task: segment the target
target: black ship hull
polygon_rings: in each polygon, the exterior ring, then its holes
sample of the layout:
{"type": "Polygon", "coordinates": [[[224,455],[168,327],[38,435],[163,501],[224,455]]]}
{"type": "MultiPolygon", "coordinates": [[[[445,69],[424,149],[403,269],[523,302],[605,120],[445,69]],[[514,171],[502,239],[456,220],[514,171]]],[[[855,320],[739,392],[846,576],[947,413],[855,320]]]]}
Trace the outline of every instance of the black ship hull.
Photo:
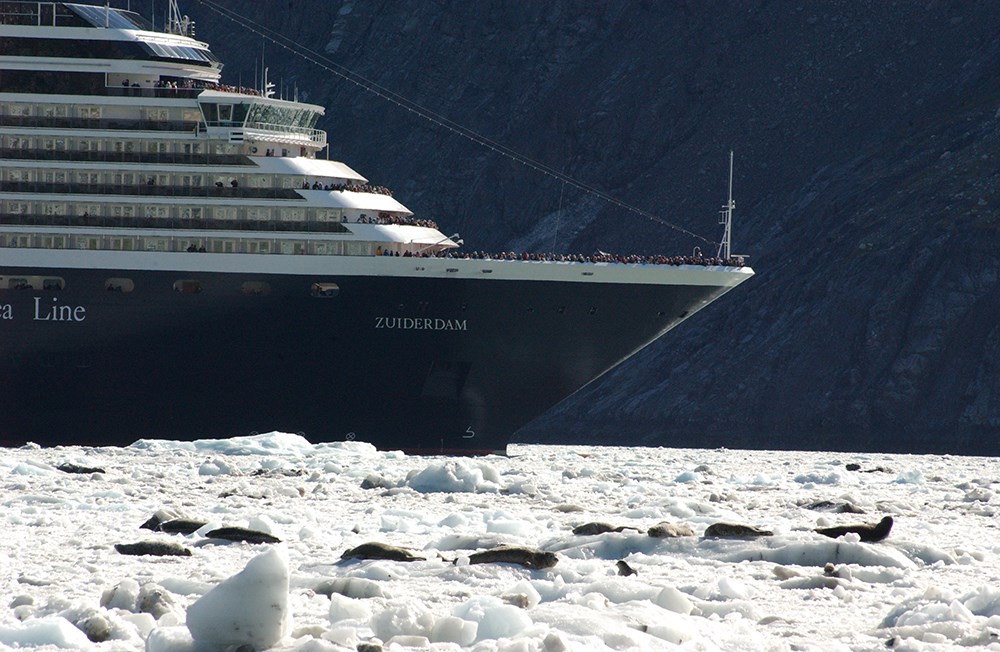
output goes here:
{"type": "Polygon", "coordinates": [[[379,275],[200,272],[31,268],[0,268],[0,387],[0,441],[8,445],[31,441],[44,445],[126,445],[143,438],[192,439],[227,437],[274,430],[302,433],[313,442],[349,440],[369,441],[379,448],[423,453],[474,454],[504,451],[510,435],[533,418],[612,367],[736,284],[728,271],[716,273],[726,283],[710,284],[502,280],[483,275],[463,278],[379,275]]]}

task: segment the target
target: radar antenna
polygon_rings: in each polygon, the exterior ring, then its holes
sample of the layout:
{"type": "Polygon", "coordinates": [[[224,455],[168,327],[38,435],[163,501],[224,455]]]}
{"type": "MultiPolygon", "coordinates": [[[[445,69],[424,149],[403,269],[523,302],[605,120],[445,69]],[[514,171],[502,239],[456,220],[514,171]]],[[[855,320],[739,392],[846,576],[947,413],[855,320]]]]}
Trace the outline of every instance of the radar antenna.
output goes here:
{"type": "Polygon", "coordinates": [[[731,243],[732,215],[735,208],[735,203],[732,196],[733,174],[733,152],[731,149],[729,159],[729,168],[728,199],[720,214],[719,224],[724,226],[724,232],[719,247],[717,257],[727,260],[731,255],[731,243]]]}

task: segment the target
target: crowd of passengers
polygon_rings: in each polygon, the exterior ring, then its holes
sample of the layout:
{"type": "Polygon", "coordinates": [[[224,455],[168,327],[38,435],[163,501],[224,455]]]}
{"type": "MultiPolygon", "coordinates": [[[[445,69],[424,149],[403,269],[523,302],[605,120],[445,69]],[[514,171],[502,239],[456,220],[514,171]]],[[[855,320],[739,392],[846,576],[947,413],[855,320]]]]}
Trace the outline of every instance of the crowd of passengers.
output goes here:
{"type": "Polygon", "coordinates": [[[383,251],[377,251],[377,255],[403,257],[416,257],[510,261],[565,262],[586,263],[603,263],[669,265],[677,266],[688,265],[744,267],[743,257],[732,257],[724,259],[719,257],[706,257],[697,252],[691,256],[639,255],[621,255],[598,252],[590,255],[572,254],[502,252],[493,254],[479,251],[468,252],[442,251],[431,253],[418,252],[414,253],[406,252],[402,254],[387,249],[383,251]]]}
{"type": "MultiPolygon", "coordinates": [[[[178,82],[174,81],[158,80],[154,83],[154,87],[174,90],[181,89],[204,89],[232,93],[236,93],[259,96],[260,92],[255,89],[247,87],[222,84],[185,79],[178,82]]],[[[129,86],[128,80],[124,80],[123,86],[129,86]]],[[[133,88],[139,84],[132,84],[133,88]]]]}
{"type": "Polygon", "coordinates": [[[431,220],[389,214],[387,213],[381,213],[377,216],[369,216],[365,214],[361,214],[357,219],[357,223],[364,224],[395,225],[403,225],[425,227],[434,229],[438,228],[435,222],[431,220]]]}
{"type": "Polygon", "coordinates": [[[344,191],[361,192],[385,195],[391,197],[392,193],[389,188],[382,186],[377,186],[365,184],[356,185],[346,184],[322,184],[315,180],[310,186],[309,181],[304,181],[302,185],[302,189],[307,189],[333,191],[344,191]]]}

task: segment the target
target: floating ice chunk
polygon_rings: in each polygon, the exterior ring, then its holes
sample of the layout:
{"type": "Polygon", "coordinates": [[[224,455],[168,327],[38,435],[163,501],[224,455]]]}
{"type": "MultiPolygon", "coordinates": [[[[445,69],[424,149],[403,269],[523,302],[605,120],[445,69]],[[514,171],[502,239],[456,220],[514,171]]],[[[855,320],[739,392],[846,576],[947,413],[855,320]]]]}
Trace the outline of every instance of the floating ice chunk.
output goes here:
{"type": "Polygon", "coordinates": [[[497,597],[483,596],[472,599],[455,610],[454,615],[466,620],[472,621],[478,624],[476,640],[479,641],[512,637],[532,625],[532,620],[523,610],[513,606],[504,604],[497,597]]]}
{"type": "Polygon", "coordinates": [[[330,594],[331,605],[329,611],[329,619],[331,623],[338,623],[345,620],[362,620],[366,621],[371,618],[372,614],[371,608],[366,602],[336,593],[330,594]]]}
{"type": "Polygon", "coordinates": [[[220,458],[216,457],[202,463],[199,469],[198,474],[202,476],[235,475],[242,475],[237,467],[220,458]]]}
{"type": "Polygon", "coordinates": [[[720,595],[728,599],[743,599],[747,598],[748,591],[746,586],[741,582],[730,577],[721,577],[718,583],[720,595]]]}
{"type": "Polygon", "coordinates": [[[529,537],[539,529],[537,525],[524,520],[499,518],[488,521],[486,525],[487,532],[493,534],[506,534],[524,538],[529,537]]]}
{"type": "Polygon", "coordinates": [[[51,645],[65,649],[75,649],[90,648],[92,644],[84,633],[63,617],[54,616],[30,620],[22,625],[10,627],[0,627],[0,644],[12,647],[38,646],[51,645]]]}
{"type": "Polygon", "coordinates": [[[497,471],[487,464],[463,459],[433,462],[421,470],[413,473],[406,479],[405,484],[416,491],[423,493],[444,492],[499,492],[500,477],[497,471]]]}
{"type": "Polygon", "coordinates": [[[975,614],[989,617],[1000,616],[1000,589],[993,586],[980,586],[974,592],[963,597],[964,605],[975,614]]]}
{"type": "Polygon", "coordinates": [[[436,620],[431,612],[417,603],[408,602],[406,603],[395,603],[374,615],[369,622],[371,628],[377,637],[387,640],[397,636],[419,636],[428,637],[436,620]]]}
{"type": "Polygon", "coordinates": [[[694,626],[682,616],[668,613],[666,617],[661,621],[647,626],[647,633],[655,637],[677,645],[682,645],[695,639],[697,632],[694,626]]]}
{"type": "Polygon", "coordinates": [[[248,520],[248,529],[267,534],[275,535],[276,531],[275,524],[272,519],[265,515],[260,515],[248,520]]]}
{"type": "Polygon", "coordinates": [[[848,540],[852,535],[846,535],[840,539],[811,542],[795,542],[772,549],[755,546],[748,546],[721,556],[728,561],[765,561],[785,565],[817,566],[823,568],[827,563],[842,564],[856,564],[862,566],[879,566],[906,569],[915,569],[917,565],[902,553],[894,548],[848,540]]]}
{"type": "Polygon", "coordinates": [[[281,549],[274,547],[251,560],[242,571],[222,582],[191,605],[187,611],[187,625],[194,640],[211,644],[239,646],[247,645],[259,650],[271,647],[291,630],[291,614],[288,603],[289,569],[287,557],[281,549]]]}
{"type": "Polygon", "coordinates": [[[842,477],[838,472],[825,473],[813,471],[808,473],[800,474],[794,478],[795,482],[802,484],[825,485],[835,485],[841,483],[842,477]]]}
{"type": "Polygon", "coordinates": [[[504,599],[510,602],[510,600],[522,596],[525,607],[530,608],[538,605],[541,601],[541,596],[531,582],[527,580],[521,580],[503,593],[504,599]]]}
{"type": "Polygon", "coordinates": [[[447,616],[436,621],[431,629],[430,638],[431,642],[454,643],[463,646],[471,645],[477,638],[478,624],[455,616],[447,616]]]}
{"type": "Polygon", "coordinates": [[[924,481],[923,473],[919,470],[913,469],[915,470],[900,472],[897,476],[895,482],[899,484],[922,484],[924,481]]]}
{"type": "Polygon", "coordinates": [[[10,472],[14,475],[49,475],[56,474],[57,470],[51,465],[30,460],[19,463],[12,468],[10,472]]]}
{"type": "Polygon", "coordinates": [[[663,608],[669,611],[685,615],[692,613],[694,606],[690,599],[684,593],[673,587],[664,587],[655,598],[654,603],[663,608]]]}
{"type": "Polygon", "coordinates": [[[125,578],[114,587],[103,592],[100,601],[101,606],[111,609],[116,608],[131,612],[135,612],[140,588],[138,582],[132,579],[125,578]]]}
{"type": "Polygon", "coordinates": [[[173,626],[171,627],[159,627],[153,630],[146,639],[145,652],[194,652],[195,644],[188,629],[183,626],[173,626]]]}

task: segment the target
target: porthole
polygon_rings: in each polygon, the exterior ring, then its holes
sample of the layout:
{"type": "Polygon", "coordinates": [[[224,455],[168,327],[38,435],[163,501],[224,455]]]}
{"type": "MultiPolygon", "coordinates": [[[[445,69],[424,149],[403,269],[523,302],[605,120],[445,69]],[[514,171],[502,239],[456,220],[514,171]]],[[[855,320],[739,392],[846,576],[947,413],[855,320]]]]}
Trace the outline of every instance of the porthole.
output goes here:
{"type": "Polygon", "coordinates": [[[269,283],[258,281],[248,281],[241,284],[241,290],[244,295],[251,296],[261,296],[269,294],[271,289],[269,283]]]}
{"type": "Polygon", "coordinates": [[[182,294],[196,294],[202,292],[202,287],[200,281],[192,279],[182,279],[174,282],[173,286],[173,290],[182,294]]]}
{"type": "Polygon", "coordinates": [[[0,289],[31,290],[60,291],[65,288],[65,282],[63,278],[57,277],[25,276],[8,277],[0,276],[0,289]]]}
{"type": "Polygon", "coordinates": [[[339,292],[339,286],[335,283],[313,283],[311,287],[311,296],[318,298],[332,298],[338,296],[339,292]]]}
{"type": "Polygon", "coordinates": [[[116,277],[106,279],[104,286],[105,290],[110,292],[127,293],[131,293],[134,289],[134,283],[131,278],[116,277]]]}

